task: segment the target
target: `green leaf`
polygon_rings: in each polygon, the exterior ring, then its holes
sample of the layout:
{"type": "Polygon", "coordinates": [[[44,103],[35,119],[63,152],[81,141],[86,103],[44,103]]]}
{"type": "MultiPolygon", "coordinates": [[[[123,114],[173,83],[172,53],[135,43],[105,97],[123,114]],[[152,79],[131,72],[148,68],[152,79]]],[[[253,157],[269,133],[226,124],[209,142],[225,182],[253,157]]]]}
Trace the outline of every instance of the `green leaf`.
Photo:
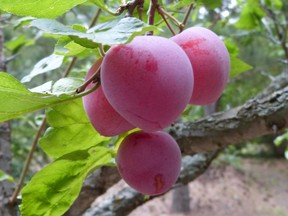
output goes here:
{"type": "Polygon", "coordinates": [[[81,98],[67,103],[55,106],[52,108],[48,109],[47,116],[47,120],[51,127],[47,129],[44,135],[40,141],[40,145],[47,154],[51,156],[56,158],[68,153],[75,151],[80,150],[86,149],[92,146],[99,145],[103,145],[104,142],[109,140],[111,138],[104,137],[97,133],[91,124],[86,115],[84,111],[81,98]]]}
{"type": "Polygon", "coordinates": [[[280,146],[285,140],[288,140],[288,131],[283,134],[279,136],[278,135],[274,141],[274,143],[276,146],[280,146]]]}
{"type": "Polygon", "coordinates": [[[262,17],[265,16],[265,12],[263,10],[260,6],[258,1],[252,0],[247,0],[247,4],[243,7],[241,12],[240,19],[236,22],[235,26],[238,28],[243,29],[250,30],[255,28],[258,27],[262,17]]]}
{"type": "Polygon", "coordinates": [[[30,24],[31,21],[37,18],[33,17],[23,17],[15,21],[13,27],[14,25],[14,29],[16,29],[23,26],[30,24]]]}
{"type": "MultiPolygon", "coordinates": [[[[138,19],[133,17],[127,17],[118,20],[118,22],[113,22],[113,26],[111,24],[107,30],[98,32],[93,29],[99,29],[99,27],[92,28],[86,33],[81,32],[66,26],[62,24],[55,20],[47,19],[38,19],[31,22],[31,26],[37,27],[39,29],[52,34],[65,36],[69,36],[77,43],[88,48],[96,48],[96,44],[113,45],[118,44],[122,44],[130,42],[136,35],[140,35],[148,31],[155,31],[159,29],[154,26],[150,26],[146,24],[138,19]]],[[[100,25],[103,26],[103,24],[100,25]]]]}
{"type": "Polygon", "coordinates": [[[52,87],[52,94],[58,96],[60,96],[68,94],[73,94],[75,93],[75,89],[79,87],[79,86],[83,84],[83,79],[79,78],[69,77],[65,77],[67,78],[62,78],[55,82],[55,83],[52,87]]]}
{"type": "Polygon", "coordinates": [[[253,67],[250,65],[246,63],[238,58],[234,56],[230,56],[230,64],[231,62],[230,69],[230,76],[233,77],[238,75],[242,73],[252,69],[253,67]]]}
{"type": "Polygon", "coordinates": [[[230,76],[233,77],[238,75],[242,73],[252,69],[253,67],[245,62],[238,58],[239,53],[239,49],[237,45],[230,39],[232,38],[226,38],[226,40],[224,42],[227,49],[229,53],[230,57],[230,76]]]}
{"type": "Polygon", "coordinates": [[[35,65],[33,69],[29,74],[22,78],[21,82],[23,83],[30,82],[32,78],[33,78],[38,75],[41,74],[54,70],[58,68],[62,65],[64,58],[64,56],[57,55],[55,54],[51,54],[51,55],[42,59],[37,63],[35,65]]]}
{"type": "Polygon", "coordinates": [[[13,182],[14,182],[14,181],[13,177],[7,174],[3,171],[0,169],[0,182],[6,180],[13,182]]]}
{"type": "Polygon", "coordinates": [[[26,46],[26,47],[34,44],[35,41],[33,40],[27,40],[26,35],[23,34],[5,43],[5,47],[12,51],[12,54],[14,54],[18,52],[22,47],[26,46]]]}
{"type": "Polygon", "coordinates": [[[171,4],[171,8],[173,9],[177,8],[181,8],[192,4],[193,2],[190,0],[180,0],[178,1],[173,1],[174,4],[171,4]]]}
{"type": "MultiPolygon", "coordinates": [[[[1,103],[0,110],[0,122],[2,122],[19,116],[26,113],[34,111],[39,109],[48,107],[70,100],[76,99],[78,96],[73,92],[67,92],[69,93],[61,92],[56,91],[54,95],[53,92],[40,93],[36,93],[28,90],[25,86],[12,76],[4,72],[0,72],[0,101],[5,101],[5,103],[1,103]]],[[[75,81],[76,86],[80,81],[75,81]]],[[[71,86],[71,80],[67,85],[71,86]]],[[[66,85],[64,82],[62,85],[66,85]]]]}
{"type": "Polygon", "coordinates": [[[55,18],[61,15],[72,8],[87,1],[88,0],[60,0],[62,1],[56,0],[43,0],[39,1],[35,0],[1,0],[0,7],[0,9],[9,13],[22,16],[30,16],[42,18],[55,18]]]}
{"type": "Polygon", "coordinates": [[[22,203],[20,207],[21,213],[23,216],[28,215],[54,216],[62,215],[67,211],[79,194],[84,180],[89,173],[98,168],[111,162],[112,157],[109,149],[101,147],[93,147],[89,149],[81,151],[77,151],[63,156],[44,168],[34,176],[31,180],[22,190],[22,203]]]}
{"type": "Polygon", "coordinates": [[[104,11],[112,15],[115,15],[115,12],[114,12],[107,7],[103,0],[89,0],[95,4],[104,11]]]}
{"type": "Polygon", "coordinates": [[[211,10],[221,6],[222,5],[222,1],[220,0],[201,0],[198,2],[202,2],[204,6],[205,7],[209,10],[211,10]]]}
{"type": "Polygon", "coordinates": [[[283,2],[280,0],[265,0],[265,4],[270,8],[274,10],[276,10],[280,11],[283,7],[283,2]]]}

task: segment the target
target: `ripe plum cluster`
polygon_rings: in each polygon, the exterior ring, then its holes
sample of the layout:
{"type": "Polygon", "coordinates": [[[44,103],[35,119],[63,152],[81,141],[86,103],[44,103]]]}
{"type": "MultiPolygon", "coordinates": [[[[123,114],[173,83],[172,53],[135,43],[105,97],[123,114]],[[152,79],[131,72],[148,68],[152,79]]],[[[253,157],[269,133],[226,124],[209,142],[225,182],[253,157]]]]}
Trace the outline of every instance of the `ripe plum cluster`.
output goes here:
{"type": "MultiPolygon", "coordinates": [[[[122,177],[131,187],[147,195],[156,195],[166,192],[176,181],[179,175],[181,167],[181,152],[175,140],[168,134],[161,130],[173,123],[188,104],[205,105],[212,103],[218,100],[229,78],[230,60],[228,52],[224,44],[217,35],[208,29],[200,27],[192,27],[169,39],[157,36],[137,36],[130,44],[113,46],[104,57],[101,67],[101,87],[83,98],[83,102],[86,113],[92,124],[99,133],[105,136],[114,136],[128,131],[134,128],[138,128],[142,130],[130,134],[121,142],[116,159],[117,167],[122,177]]],[[[97,61],[87,74],[86,80],[100,67],[97,61]]],[[[91,88],[95,84],[91,83],[87,88],[91,88]]]]}

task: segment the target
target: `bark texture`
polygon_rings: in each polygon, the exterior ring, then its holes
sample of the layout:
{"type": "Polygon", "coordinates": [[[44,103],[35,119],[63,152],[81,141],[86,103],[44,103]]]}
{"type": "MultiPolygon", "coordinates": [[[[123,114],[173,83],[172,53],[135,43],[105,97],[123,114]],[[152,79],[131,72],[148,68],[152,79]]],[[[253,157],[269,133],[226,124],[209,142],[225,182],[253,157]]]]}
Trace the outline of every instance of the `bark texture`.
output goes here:
{"type": "Polygon", "coordinates": [[[288,86],[287,86],[265,97],[263,95],[250,100],[243,105],[222,113],[216,113],[201,120],[191,123],[177,123],[169,129],[170,134],[176,139],[180,146],[183,153],[188,154],[213,151],[223,148],[231,144],[236,144],[268,134],[279,133],[288,127],[288,86]]]}
{"type": "MultiPolygon", "coordinates": [[[[5,173],[10,174],[11,170],[11,162],[12,158],[11,151],[11,146],[10,148],[11,142],[10,136],[11,134],[10,127],[8,122],[7,122],[0,124],[0,170],[4,171],[5,173]]],[[[6,180],[4,181],[0,181],[0,216],[9,216],[16,215],[15,209],[8,204],[10,196],[12,195],[14,185],[10,182],[6,180]]],[[[4,36],[2,27],[0,25],[0,71],[6,71],[6,67],[5,62],[3,50],[4,42],[4,36]]]]}

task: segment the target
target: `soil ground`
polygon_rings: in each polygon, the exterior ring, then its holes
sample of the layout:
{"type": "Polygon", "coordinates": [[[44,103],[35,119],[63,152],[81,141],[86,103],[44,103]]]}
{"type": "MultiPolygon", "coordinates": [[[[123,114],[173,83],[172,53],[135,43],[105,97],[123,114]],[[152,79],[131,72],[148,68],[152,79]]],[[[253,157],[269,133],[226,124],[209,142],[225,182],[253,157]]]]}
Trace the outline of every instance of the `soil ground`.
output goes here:
{"type": "Polygon", "coordinates": [[[175,199],[175,192],[171,191],[163,196],[152,200],[134,210],[129,216],[288,216],[288,161],[277,159],[242,159],[237,167],[229,165],[213,165],[200,177],[188,185],[184,190],[188,196],[184,199],[175,199]],[[178,203],[174,203],[174,206],[180,205],[181,210],[189,212],[183,213],[172,211],[173,200],[177,200],[178,203]],[[187,211],[187,207],[181,209],[184,201],[189,206],[187,211]]]}

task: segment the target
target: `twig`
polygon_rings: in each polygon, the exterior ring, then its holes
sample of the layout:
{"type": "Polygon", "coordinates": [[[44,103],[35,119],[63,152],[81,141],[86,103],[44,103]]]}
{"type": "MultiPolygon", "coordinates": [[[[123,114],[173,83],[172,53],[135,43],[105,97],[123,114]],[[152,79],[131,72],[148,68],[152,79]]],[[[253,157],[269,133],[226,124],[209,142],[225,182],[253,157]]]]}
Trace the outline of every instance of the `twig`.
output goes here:
{"type": "Polygon", "coordinates": [[[179,21],[172,15],[166,11],[163,7],[159,6],[158,7],[158,11],[159,13],[167,16],[175,25],[179,27],[179,28],[181,32],[184,28],[183,22],[182,24],[180,21],[179,21]]]}
{"type": "Polygon", "coordinates": [[[159,7],[157,8],[159,13],[166,24],[170,31],[173,35],[176,35],[175,31],[173,29],[167,20],[164,14],[159,12],[159,7]]]}
{"type": "MultiPolygon", "coordinates": [[[[148,12],[148,24],[150,25],[154,25],[154,21],[155,13],[157,9],[158,5],[159,7],[158,0],[150,0],[150,3],[149,8],[147,14],[148,12]]],[[[153,31],[148,31],[146,35],[153,35],[153,31]]]]}
{"type": "Polygon", "coordinates": [[[268,8],[263,5],[262,6],[263,10],[264,9],[268,16],[273,22],[275,30],[277,36],[281,46],[285,54],[285,58],[288,59],[288,48],[286,44],[287,40],[287,25],[282,25],[278,23],[282,23],[277,20],[277,16],[275,14],[272,10],[268,8]]]}
{"type": "Polygon", "coordinates": [[[9,202],[11,205],[15,205],[17,197],[21,189],[27,172],[31,162],[35,150],[39,139],[41,135],[43,130],[45,129],[46,123],[46,118],[44,118],[38,130],[37,131],[32,143],[32,145],[27,158],[23,169],[18,183],[15,190],[12,195],[9,201],[9,202]]]}
{"type": "Polygon", "coordinates": [[[122,14],[126,9],[127,11],[127,12],[126,16],[131,17],[133,16],[133,13],[136,7],[142,7],[143,9],[144,1],[145,0],[135,0],[131,1],[123,5],[122,5],[116,10],[115,15],[118,16],[122,14]]]}
{"type": "Polygon", "coordinates": [[[63,77],[67,77],[71,71],[75,64],[78,58],[74,56],[69,64],[64,72],[64,73],[63,77]]]}
{"type": "Polygon", "coordinates": [[[193,8],[194,9],[196,7],[196,3],[195,2],[191,4],[190,5],[187,11],[186,12],[186,13],[182,22],[183,26],[182,30],[181,28],[179,32],[180,34],[184,29],[185,25],[186,25],[190,14],[193,8]]]}
{"type": "Polygon", "coordinates": [[[140,3],[137,7],[138,15],[140,20],[143,20],[143,15],[142,17],[143,14],[144,0],[143,0],[143,4],[140,5],[140,3]]]}

